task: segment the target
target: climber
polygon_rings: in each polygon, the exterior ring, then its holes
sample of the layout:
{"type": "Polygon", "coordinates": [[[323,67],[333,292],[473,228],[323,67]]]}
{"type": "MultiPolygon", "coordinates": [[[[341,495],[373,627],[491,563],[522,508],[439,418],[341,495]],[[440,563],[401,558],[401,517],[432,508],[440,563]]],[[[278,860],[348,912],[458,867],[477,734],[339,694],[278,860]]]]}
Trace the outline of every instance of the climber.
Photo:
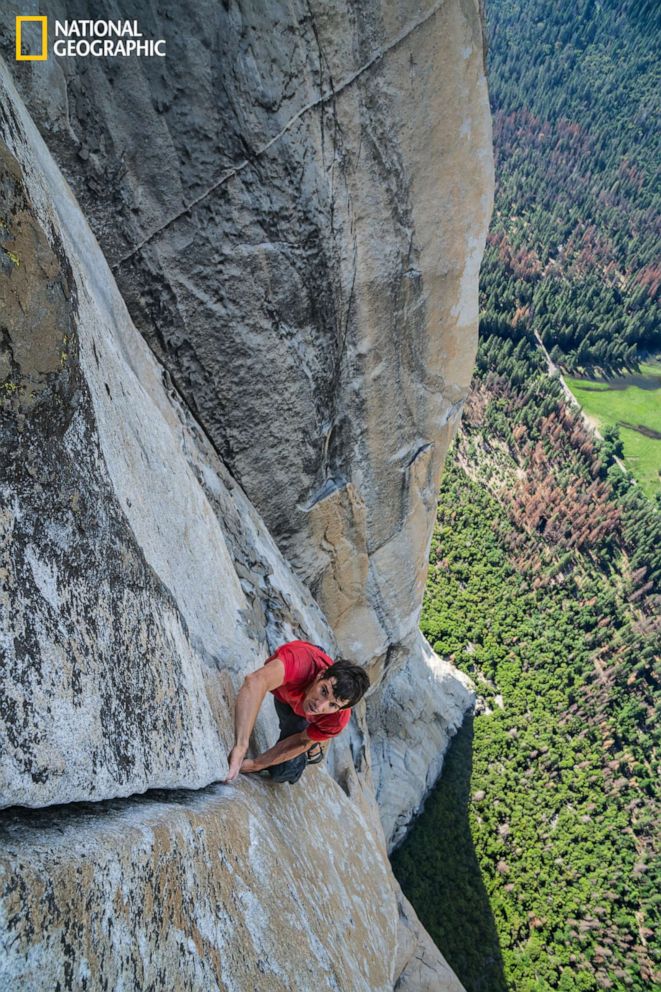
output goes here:
{"type": "Polygon", "coordinates": [[[369,687],[369,679],[363,668],[345,660],[335,662],[319,647],[305,641],[296,640],[280,646],[261,668],[246,677],[237,697],[235,709],[235,730],[236,742],[229,755],[228,783],[236,779],[239,773],[252,773],[265,770],[274,781],[294,783],[300,778],[307,764],[317,763],[324,757],[321,743],[339,734],[349,722],[352,707],[360,700],[369,687]],[[280,727],[280,737],[275,745],[255,758],[246,758],[250,736],[260,707],[268,690],[272,693],[280,727]]]}

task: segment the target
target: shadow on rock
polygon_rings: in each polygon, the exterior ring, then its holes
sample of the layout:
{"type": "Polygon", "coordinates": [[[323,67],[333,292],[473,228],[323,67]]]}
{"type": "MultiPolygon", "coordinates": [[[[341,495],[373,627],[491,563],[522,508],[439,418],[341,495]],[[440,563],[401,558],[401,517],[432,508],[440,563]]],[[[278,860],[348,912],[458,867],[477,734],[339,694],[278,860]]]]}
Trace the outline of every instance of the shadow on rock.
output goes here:
{"type": "Polygon", "coordinates": [[[468,715],[448,750],[441,779],[429,797],[424,809],[404,843],[391,856],[393,871],[423,924],[468,992],[507,992],[497,931],[472,840],[468,816],[472,766],[473,716],[468,715]]]}

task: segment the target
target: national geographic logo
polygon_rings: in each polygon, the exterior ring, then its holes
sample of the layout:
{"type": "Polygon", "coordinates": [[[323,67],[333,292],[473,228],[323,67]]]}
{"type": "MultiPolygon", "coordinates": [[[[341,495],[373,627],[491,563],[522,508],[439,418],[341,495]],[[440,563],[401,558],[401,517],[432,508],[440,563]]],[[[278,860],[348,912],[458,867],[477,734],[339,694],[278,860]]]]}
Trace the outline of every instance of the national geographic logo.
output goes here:
{"type": "MultiPolygon", "coordinates": [[[[54,55],[60,57],[125,57],[130,56],[166,57],[166,40],[145,39],[136,20],[80,20],[55,21],[52,49],[54,55]]],[[[16,16],[16,61],[41,61],[48,59],[48,18],[44,16],[16,16]]]]}
{"type": "Polygon", "coordinates": [[[48,59],[47,42],[47,16],[16,16],[16,60],[21,61],[39,61],[48,59]],[[23,29],[24,25],[36,25],[36,30],[27,29],[26,34],[31,35],[40,35],[39,54],[23,53],[23,29]]]}

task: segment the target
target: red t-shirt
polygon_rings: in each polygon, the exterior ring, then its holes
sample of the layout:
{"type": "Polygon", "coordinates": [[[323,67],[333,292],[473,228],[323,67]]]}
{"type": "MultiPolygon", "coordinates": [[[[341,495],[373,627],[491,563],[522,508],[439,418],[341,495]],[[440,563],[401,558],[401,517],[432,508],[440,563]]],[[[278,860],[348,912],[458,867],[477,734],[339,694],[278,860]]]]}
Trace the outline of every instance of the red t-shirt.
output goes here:
{"type": "Polygon", "coordinates": [[[265,663],[269,662],[276,656],[282,661],[285,670],[284,681],[280,687],[270,691],[282,702],[288,704],[297,715],[308,719],[307,733],[312,740],[325,741],[338,734],[347,726],[351,717],[351,709],[345,709],[315,717],[308,718],[302,707],[304,692],[320,671],[325,669],[333,664],[332,659],[319,648],[305,641],[291,641],[277,648],[275,655],[265,663]]]}

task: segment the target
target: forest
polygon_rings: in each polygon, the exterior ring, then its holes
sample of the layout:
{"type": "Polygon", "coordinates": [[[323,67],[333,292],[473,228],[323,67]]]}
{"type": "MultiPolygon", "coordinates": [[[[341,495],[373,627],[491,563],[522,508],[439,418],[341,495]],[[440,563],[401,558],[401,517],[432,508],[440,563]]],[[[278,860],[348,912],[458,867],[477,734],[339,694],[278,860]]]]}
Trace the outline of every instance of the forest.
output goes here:
{"type": "Polygon", "coordinates": [[[466,671],[475,682],[481,704],[471,726],[471,748],[461,739],[452,746],[440,783],[406,842],[393,856],[394,871],[422,920],[470,992],[618,989],[647,990],[657,967],[653,938],[661,907],[661,875],[656,855],[661,574],[661,515],[616,466],[609,444],[596,442],[562,398],[535,351],[523,349],[508,368],[522,341],[492,335],[481,342],[476,380],[442,488],[421,626],[434,649],[466,671]],[[447,837],[460,853],[448,864],[447,837]]]}
{"type": "Polygon", "coordinates": [[[497,181],[496,205],[481,277],[487,314],[510,316],[538,331],[555,359],[568,371],[598,368],[613,370],[636,365],[640,354],[661,352],[659,230],[659,69],[658,50],[660,6],[649,3],[580,0],[574,4],[526,3],[521,0],[493,0],[487,7],[489,49],[488,77],[493,115],[497,181]]]}
{"type": "Polygon", "coordinates": [[[661,488],[641,488],[625,462],[617,425],[597,435],[563,387],[561,374],[609,377],[661,353],[658,316],[658,104],[658,6],[647,3],[526,4],[519,0],[493,0],[487,8],[490,41],[489,72],[497,163],[496,206],[481,276],[480,337],[474,380],[442,484],[420,627],[436,651],[472,676],[478,703],[447,752],[443,773],[407,839],[393,855],[393,866],[405,892],[468,992],[594,992],[601,989],[644,991],[661,986],[658,769],[661,635],[661,488]]]}

